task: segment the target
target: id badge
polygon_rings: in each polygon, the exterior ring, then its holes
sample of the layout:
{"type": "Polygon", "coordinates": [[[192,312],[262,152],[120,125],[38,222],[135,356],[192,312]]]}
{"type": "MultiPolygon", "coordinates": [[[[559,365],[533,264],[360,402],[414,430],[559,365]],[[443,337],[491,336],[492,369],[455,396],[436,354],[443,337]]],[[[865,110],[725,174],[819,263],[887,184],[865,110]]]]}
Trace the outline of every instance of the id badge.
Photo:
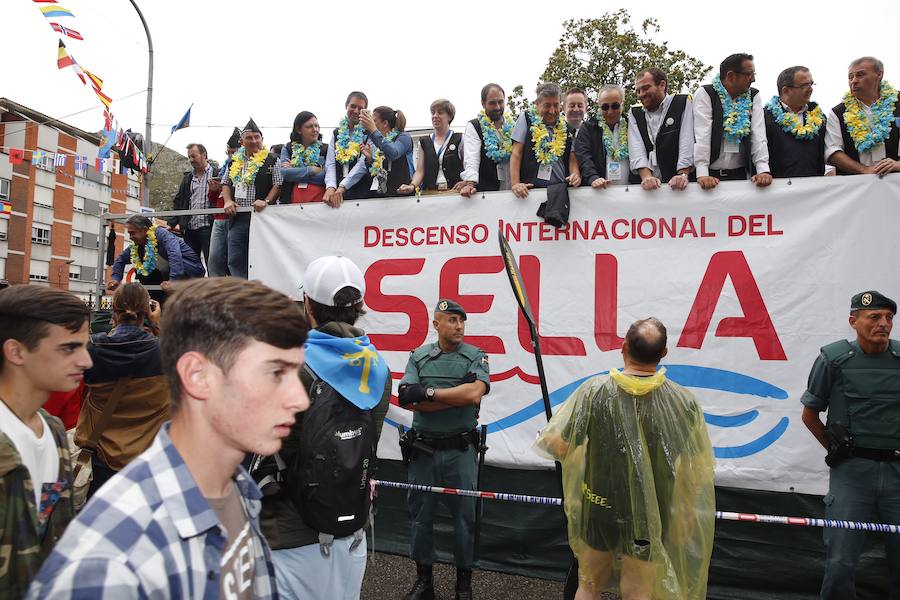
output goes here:
{"type": "Polygon", "coordinates": [[[544,180],[549,180],[551,176],[552,170],[552,164],[547,164],[543,165],[540,165],[538,171],[537,175],[537,179],[544,180]]]}
{"type": "Polygon", "coordinates": [[[734,142],[726,140],[724,140],[723,151],[725,153],[735,154],[739,153],[740,149],[740,142],[734,142]]]}
{"type": "Polygon", "coordinates": [[[297,189],[307,189],[308,187],[308,183],[298,183],[297,185],[297,189]]]}
{"type": "Polygon", "coordinates": [[[621,180],[622,176],[621,167],[621,163],[617,161],[615,162],[607,162],[607,180],[613,181],[617,181],[621,180]]]}
{"type": "Polygon", "coordinates": [[[370,191],[374,191],[377,192],[379,188],[379,177],[377,176],[372,178],[372,183],[370,187],[370,191]]]}
{"type": "Polygon", "coordinates": [[[658,164],[657,159],[656,150],[652,150],[649,154],[648,158],[650,165],[654,167],[659,165],[658,164]]]}
{"type": "Polygon", "coordinates": [[[247,199],[248,195],[248,189],[245,183],[239,183],[235,188],[235,198],[242,199],[247,199]]]}

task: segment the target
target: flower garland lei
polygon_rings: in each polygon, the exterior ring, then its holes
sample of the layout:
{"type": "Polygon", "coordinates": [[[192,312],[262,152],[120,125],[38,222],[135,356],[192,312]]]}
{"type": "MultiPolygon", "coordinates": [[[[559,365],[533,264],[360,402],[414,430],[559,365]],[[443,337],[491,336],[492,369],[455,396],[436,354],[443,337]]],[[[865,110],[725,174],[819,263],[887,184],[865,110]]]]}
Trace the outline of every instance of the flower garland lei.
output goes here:
{"type": "Polygon", "coordinates": [[[503,124],[500,133],[496,128],[483,109],[479,114],[479,122],[481,126],[484,143],[485,154],[494,162],[498,164],[509,160],[512,149],[512,142],[511,135],[515,122],[510,113],[506,112],[503,116],[503,124]]]}
{"type": "Polygon", "coordinates": [[[737,143],[750,133],[751,125],[752,100],[749,90],[733,100],[730,95],[724,87],[718,75],[713,78],[712,84],[720,99],[723,110],[723,127],[725,140],[732,143],[737,143]]]}
{"type": "Polygon", "coordinates": [[[529,113],[531,123],[531,138],[534,145],[534,152],[538,163],[544,165],[555,163],[564,152],[567,139],[567,127],[565,119],[560,116],[551,136],[541,117],[537,113],[535,106],[530,106],[529,113]]]}
{"type": "Polygon", "coordinates": [[[335,148],[335,159],[342,164],[346,164],[354,160],[359,156],[362,142],[365,138],[365,128],[358,122],[351,132],[349,129],[349,122],[346,116],[341,119],[336,137],[335,148]]]}
{"type": "Polygon", "coordinates": [[[894,113],[896,103],[898,99],[897,90],[884,80],[881,84],[879,99],[870,106],[872,116],[871,123],[863,111],[860,102],[848,91],[845,95],[843,101],[845,107],[844,120],[850,135],[858,152],[866,152],[885,141],[890,134],[891,125],[895,118],[894,113]]]}
{"type": "Polygon", "coordinates": [[[301,143],[291,142],[291,158],[290,163],[292,167],[308,167],[312,165],[316,165],[320,156],[321,150],[321,142],[317,141],[305,148],[301,143]]]}
{"type": "Polygon", "coordinates": [[[622,161],[628,159],[627,125],[624,119],[620,117],[618,139],[618,148],[614,148],[612,142],[612,131],[604,119],[600,118],[599,121],[602,131],[602,140],[608,159],[612,161],[622,161]]]}
{"type": "Polygon", "coordinates": [[[147,241],[145,245],[144,260],[139,259],[137,244],[132,242],[130,252],[130,261],[138,273],[143,276],[147,276],[155,270],[156,266],[158,251],[158,246],[156,234],[156,225],[154,224],[149,228],[147,236],[147,241]]]}
{"type": "Polygon", "coordinates": [[[228,175],[229,178],[235,186],[242,184],[249,185],[253,183],[259,170],[269,154],[268,148],[263,147],[251,157],[246,169],[242,174],[246,160],[246,152],[244,148],[239,149],[232,157],[232,161],[228,175]]]}
{"type": "Polygon", "coordinates": [[[784,131],[793,135],[796,139],[803,140],[809,140],[814,139],[825,121],[824,113],[818,105],[811,111],[807,111],[806,116],[806,125],[800,115],[789,111],[785,112],[778,96],[774,96],[767,104],[765,108],[771,112],[776,122],[781,126],[784,131]]]}
{"type": "MultiPolygon", "coordinates": [[[[373,177],[377,177],[382,168],[384,159],[384,153],[376,147],[373,153],[373,161],[370,167],[369,172],[373,177]]],[[[393,142],[398,136],[400,132],[396,129],[392,129],[384,138],[385,142],[393,142]]]]}

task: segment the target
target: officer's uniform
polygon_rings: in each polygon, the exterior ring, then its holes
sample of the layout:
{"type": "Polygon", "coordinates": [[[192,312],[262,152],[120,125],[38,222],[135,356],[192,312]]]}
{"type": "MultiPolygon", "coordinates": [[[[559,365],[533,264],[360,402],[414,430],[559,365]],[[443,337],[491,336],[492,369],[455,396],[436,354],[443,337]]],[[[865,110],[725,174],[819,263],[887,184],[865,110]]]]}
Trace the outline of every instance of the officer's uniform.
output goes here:
{"type": "MultiPolygon", "coordinates": [[[[476,449],[470,442],[469,433],[477,428],[478,406],[464,406],[433,412],[414,412],[413,427],[424,444],[435,449],[433,456],[421,451],[414,451],[408,470],[409,483],[474,490],[477,482],[477,468],[476,449]]],[[[490,387],[488,360],[484,352],[475,346],[463,343],[453,352],[442,352],[438,342],[423,346],[412,352],[400,384],[419,384],[425,388],[445,389],[461,385],[468,375],[490,387]]],[[[407,498],[412,520],[411,537],[411,556],[419,565],[430,565],[434,562],[432,530],[437,494],[410,491],[407,498]]],[[[443,496],[454,520],[454,561],[457,568],[471,570],[473,566],[473,532],[475,513],[475,499],[452,496],[443,496]]],[[[457,303],[441,299],[435,312],[457,313],[465,320],[465,312],[457,303]]]]}
{"type": "MultiPolygon", "coordinates": [[[[827,411],[827,426],[831,432],[836,425],[846,427],[852,439],[849,456],[831,468],[828,493],[824,499],[827,519],[900,523],[900,342],[891,339],[886,351],[876,354],[866,354],[856,341],[841,340],[823,347],[811,370],[807,390],[801,398],[802,404],[816,411],[827,411]]],[[[854,574],[866,533],[856,530],[826,528],[823,535],[826,548],[826,564],[821,599],[852,599],[856,597],[854,574]]],[[[890,599],[900,599],[900,535],[887,535],[885,541],[892,578],[890,599]]],[[[886,308],[896,313],[897,304],[874,290],[853,296],[851,310],[886,308]]]]}

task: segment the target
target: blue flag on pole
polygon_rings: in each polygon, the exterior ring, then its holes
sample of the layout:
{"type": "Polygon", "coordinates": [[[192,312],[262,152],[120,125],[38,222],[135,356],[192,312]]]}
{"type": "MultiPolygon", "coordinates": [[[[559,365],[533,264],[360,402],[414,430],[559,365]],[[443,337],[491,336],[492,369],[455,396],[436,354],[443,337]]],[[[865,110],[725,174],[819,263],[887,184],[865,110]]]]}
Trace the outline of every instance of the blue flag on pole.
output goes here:
{"type": "Polygon", "coordinates": [[[369,410],[378,404],[384,391],[385,385],[390,373],[387,363],[370,342],[366,335],[354,338],[340,338],[315,330],[310,330],[305,347],[305,361],[318,377],[325,381],[348,400],[360,409],[369,410]]]}
{"type": "Polygon", "coordinates": [[[172,127],[171,134],[180,129],[190,127],[190,115],[193,103],[188,109],[184,115],[177,124],[172,127]]]}

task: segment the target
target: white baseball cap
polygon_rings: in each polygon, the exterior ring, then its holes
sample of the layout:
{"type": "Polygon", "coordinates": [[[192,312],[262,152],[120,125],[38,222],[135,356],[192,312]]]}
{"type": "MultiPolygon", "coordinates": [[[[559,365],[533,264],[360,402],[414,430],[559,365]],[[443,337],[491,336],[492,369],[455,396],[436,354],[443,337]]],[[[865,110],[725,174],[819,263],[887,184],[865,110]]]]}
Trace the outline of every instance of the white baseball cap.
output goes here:
{"type": "MultiPolygon", "coordinates": [[[[361,298],[365,295],[365,283],[363,274],[354,262],[344,256],[325,256],[317,259],[309,264],[304,274],[300,289],[304,293],[317,303],[327,306],[337,306],[334,297],[337,292],[346,287],[350,287],[359,291],[361,298]]],[[[349,307],[356,302],[343,305],[349,307]]]]}

